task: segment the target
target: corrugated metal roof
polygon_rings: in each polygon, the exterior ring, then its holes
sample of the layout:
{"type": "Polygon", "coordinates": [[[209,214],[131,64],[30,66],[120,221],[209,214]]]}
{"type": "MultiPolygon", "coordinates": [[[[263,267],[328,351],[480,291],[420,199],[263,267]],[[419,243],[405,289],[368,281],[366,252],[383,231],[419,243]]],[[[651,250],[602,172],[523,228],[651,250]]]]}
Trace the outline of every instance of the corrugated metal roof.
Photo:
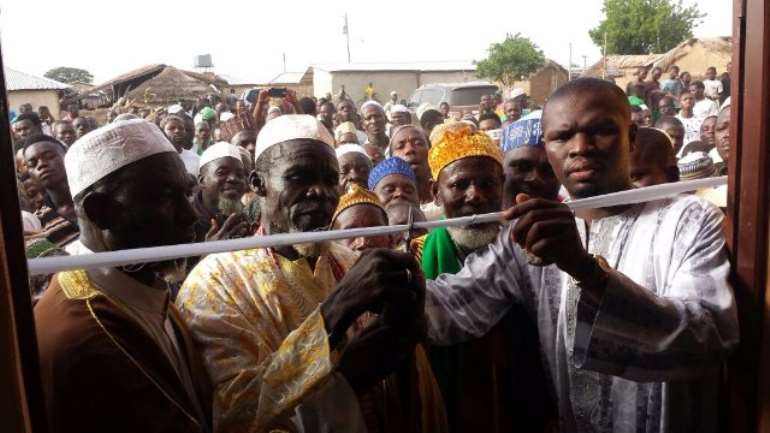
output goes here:
{"type": "Polygon", "coordinates": [[[62,90],[70,88],[70,86],[64,83],[43,77],[39,77],[9,68],[5,68],[5,72],[6,86],[8,91],[23,90],[62,90]]]}
{"type": "Polygon", "coordinates": [[[368,72],[381,71],[412,71],[429,72],[452,71],[475,71],[476,67],[472,62],[462,61],[455,61],[451,62],[424,62],[402,63],[357,63],[345,64],[323,65],[313,65],[314,68],[330,72],[343,72],[364,71],[368,72]]]}

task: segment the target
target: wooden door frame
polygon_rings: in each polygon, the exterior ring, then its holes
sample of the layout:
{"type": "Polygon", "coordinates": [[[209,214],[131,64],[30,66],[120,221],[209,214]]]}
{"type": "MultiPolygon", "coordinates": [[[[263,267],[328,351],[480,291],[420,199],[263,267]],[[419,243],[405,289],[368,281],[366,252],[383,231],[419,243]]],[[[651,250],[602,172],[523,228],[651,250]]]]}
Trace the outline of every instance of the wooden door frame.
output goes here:
{"type": "Polygon", "coordinates": [[[14,155],[10,128],[5,76],[2,57],[0,49],[0,391],[0,418],[4,432],[42,433],[47,431],[39,369],[39,362],[28,280],[20,207],[17,195],[14,155]]]}
{"type": "Polygon", "coordinates": [[[770,432],[770,313],[768,290],[768,212],[770,205],[768,192],[770,136],[770,5],[763,0],[733,0],[733,53],[731,77],[731,153],[729,163],[729,188],[726,233],[732,261],[732,280],[738,303],[741,332],[741,344],[731,360],[728,372],[730,399],[728,432],[770,432]]]}

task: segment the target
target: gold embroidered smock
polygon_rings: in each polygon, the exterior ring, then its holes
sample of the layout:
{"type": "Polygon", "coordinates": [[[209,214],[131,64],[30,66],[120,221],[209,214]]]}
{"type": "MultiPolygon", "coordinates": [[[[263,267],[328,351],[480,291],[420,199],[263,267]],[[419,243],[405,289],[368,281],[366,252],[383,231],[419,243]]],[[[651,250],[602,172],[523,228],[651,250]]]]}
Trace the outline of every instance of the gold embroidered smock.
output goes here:
{"type": "MultiPolygon", "coordinates": [[[[331,243],[312,269],[306,259],[289,260],[269,250],[259,249],[209,255],[198,264],[186,280],[175,302],[200,349],[214,388],[214,416],[215,432],[259,432],[279,428],[291,431],[297,423],[289,419],[302,411],[295,409],[299,403],[313,399],[313,391],[327,386],[341,376],[333,374],[333,364],[324,323],[319,306],[356,259],[351,251],[331,243]]],[[[346,404],[348,413],[359,412],[354,393],[348,388],[342,392],[355,407],[346,404]]]]}

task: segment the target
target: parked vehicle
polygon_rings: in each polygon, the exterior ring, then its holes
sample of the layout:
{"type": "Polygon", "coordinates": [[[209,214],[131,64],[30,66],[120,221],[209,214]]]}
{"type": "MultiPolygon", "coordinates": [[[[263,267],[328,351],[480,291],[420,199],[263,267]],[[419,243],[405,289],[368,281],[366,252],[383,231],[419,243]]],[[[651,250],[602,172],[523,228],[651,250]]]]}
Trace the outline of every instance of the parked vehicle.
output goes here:
{"type": "Polygon", "coordinates": [[[491,95],[499,90],[498,86],[490,82],[478,81],[473,82],[457,83],[443,83],[427,84],[416,89],[409,99],[407,105],[410,110],[415,112],[419,106],[426,102],[437,108],[443,101],[449,104],[452,115],[459,118],[465,113],[471,112],[477,113],[481,96],[485,94],[491,95]]]}

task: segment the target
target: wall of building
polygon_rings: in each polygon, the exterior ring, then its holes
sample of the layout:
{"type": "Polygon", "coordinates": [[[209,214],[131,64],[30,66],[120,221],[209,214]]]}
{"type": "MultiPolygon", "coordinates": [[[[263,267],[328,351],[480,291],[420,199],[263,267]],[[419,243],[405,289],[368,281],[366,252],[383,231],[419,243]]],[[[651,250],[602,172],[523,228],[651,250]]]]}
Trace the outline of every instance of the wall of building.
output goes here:
{"type": "Polygon", "coordinates": [[[333,89],[333,82],[332,75],[330,72],[318,69],[314,69],[313,78],[313,95],[319,98],[324,97],[327,93],[334,94],[337,89],[333,89]]]}
{"type": "Polygon", "coordinates": [[[328,93],[337,94],[344,84],[347,93],[354,101],[359,102],[363,101],[365,97],[365,90],[369,83],[373,83],[377,99],[384,103],[389,100],[391,91],[396,91],[401,99],[407,100],[417,88],[424,84],[439,83],[447,83],[471,81],[476,79],[475,74],[468,72],[425,72],[407,71],[347,72],[343,71],[331,72],[315,69],[313,80],[313,92],[316,97],[321,97],[328,93]]]}
{"type": "Polygon", "coordinates": [[[423,72],[419,73],[417,87],[427,84],[440,83],[459,83],[478,80],[474,72],[466,71],[451,71],[449,72],[423,72]]]}
{"type": "Polygon", "coordinates": [[[235,95],[239,97],[247,90],[249,90],[257,85],[247,84],[242,85],[238,85],[230,85],[224,86],[222,90],[225,95],[231,94],[231,90],[233,90],[235,95]]]}
{"type": "Polygon", "coordinates": [[[332,74],[334,94],[344,85],[347,93],[355,102],[360,103],[365,99],[365,91],[370,81],[373,85],[376,93],[375,98],[384,103],[389,100],[391,91],[396,91],[401,99],[407,99],[417,86],[417,78],[414,72],[406,72],[336,72],[332,74]]]}
{"type": "Polygon", "coordinates": [[[31,103],[36,112],[40,106],[47,106],[52,114],[56,119],[60,119],[60,112],[58,92],[54,90],[22,90],[18,91],[8,91],[8,102],[11,110],[18,112],[19,106],[25,103],[31,103]]]}
{"type": "Polygon", "coordinates": [[[530,80],[515,82],[513,88],[520,88],[526,92],[528,96],[538,104],[542,106],[550,95],[561,85],[568,81],[568,73],[557,68],[547,67],[532,76],[528,79],[530,80]]]}
{"type": "Polygon", "coordinates": [[[307,83],[291,84],[277,83],[273,83],[268,85],[269,87],[282,88],[286,88],[295,92],[298,98],[309,96],[313,96],[313,88],[312,83],[308,84],[307,83]]]}

